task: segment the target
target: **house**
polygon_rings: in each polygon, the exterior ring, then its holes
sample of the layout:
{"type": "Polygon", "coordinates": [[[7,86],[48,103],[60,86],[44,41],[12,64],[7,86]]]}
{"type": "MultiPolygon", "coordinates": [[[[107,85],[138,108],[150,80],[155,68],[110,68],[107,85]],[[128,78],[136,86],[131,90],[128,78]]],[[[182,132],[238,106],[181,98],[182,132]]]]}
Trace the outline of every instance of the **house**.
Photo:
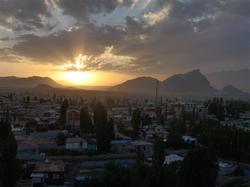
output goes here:
{"type": "Polygon", "coordinates": [[[42,160],[44,157],[44,155],[41,155],[39,152],[39,148],[37,144],[30,141],[25,141],[27,142],[22,142],[18,143],[17,154],[17,158],[20,160],[42,160]]]}
{"type": "Polygon", "coordinates": [[[80,109],[73,107],[71,107],[67,110],[66,115],[66,128],[69,129],[79,129],[80,127],[80,109]]]}
{"type": "Polygon", "coordinates": [[[39,184],[48,185],[61,185],[64,183],[65,173],[65,169],[63,161],[55,161],[51,162],[47,160],[44,161],[46,162],[40,162],[36,163],[33,171],[31,175],[33,186],[38,186],[39,184]]]}
{"type": "Polygon", "coordinates": [[[78,137],[74,137],[76,138],[68,138],[66,139],[66,143],[65,148],[71,150],[86,150],[88,149],[88,145],[87,141],[82,138],[78,137]]]}
{"type": "Polygon", "coordinates": [[[176,154],[172,154],[165,156],[164,165],[168,165],[175,162],[182,161],[184,160],[184,157],[180,156],[176,154]]]}
{"type": "Polygon", "coordinates": [[[143,141],[138,141],[140,140],[131,142],[132,145],[137,153],[143,153],[145,157],[152,157],[153,153],[153,144],[151,142],[143,141]]]}
{"type": "Polygon", "coordinates": [[[74,187],[80,187],[84,186],[84,185],[87,181],[91,179],[91,177],[89,176],[76,176],[74,179],[74,187]]]}
{"type": "Polygon", "coordinates": [[[67,134],[67,131],[55,130],[49,130],[51,131],[43,132],[34,132],[29,135],[34,139],[41,139],[45,140],[43,139],[50,140],[56,140],[58,134],[60,133],[67,134]]]}
{"type": "Polygon", "coordinates": [[[112,141],[111,142],[111,151],[117,153],[129,153],[133,152],[133,147],[131,143],[131,140],[114,140],[112,141]]]}
{"type": "Polygon", "coordinates": [[[90,152],[96,152],[97,150],[97,146],[96,139],[88,139],[87,142],[87,150],[90,152]]]}
{"type": "Polygon", "coordinates": [[[197,142],[197,138],[195,138],[191,136],[182,136],[182,140],[183,139],[185,143],[192,144],[196,144],[197,142]]]}
{"type": "Polygon", "coordinates": [[[219,175],[224,176],[232,174],[236,169],[237,167],[237,165],[235,164],[223,161],[219,161],[218,165],[219,167],[219,175]]]}
{"type": "Polygon", "coordinates": [[[152,125],[146,125],[142,127],[140,131],[140,135],[143,139],[148,140],[154,140],[155,137],[159,137],[163,139],[166,139],[167,138],[168,132],[167,133],[166,129],[159,125],[154,124],[152,125]]]}
{"type": "Polygon", "coordinates": [[[25,128],[21,127],[23,128],[12,128],[11,130],[14,136],[21,136],[25,135],[26,131],[25,132],[25,128]]]}
{"type": "Polygon", "coordinates": [[[193,112],[196,111],[198,104],[193,102],[173,102],[175,103],[170,103],[170,108],[173,109],[173,110],[175,113],[177,117],[179,117],[183,111],[189,112],[193,112]]]}
{"type": "Polygon", "coordinates": [[[40,139],[42,140],[38,140],[36,141],[39,149],[40,154],[41,153],[45,153],[49,151],[51,149],[57,149],[58,147],[55,141],[44,139],[45,140],[40,139]]]}

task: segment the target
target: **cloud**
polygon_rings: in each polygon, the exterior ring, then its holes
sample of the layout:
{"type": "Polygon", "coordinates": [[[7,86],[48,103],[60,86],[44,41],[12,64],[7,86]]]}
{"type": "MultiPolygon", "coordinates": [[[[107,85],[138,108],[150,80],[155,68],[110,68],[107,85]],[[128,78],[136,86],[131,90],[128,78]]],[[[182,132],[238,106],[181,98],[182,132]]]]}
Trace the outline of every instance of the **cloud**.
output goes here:
{"type": "Polygon", "coordinates": [[[169,15],[171,8],[171,6],[170,5],[166,5],[166,6],[161,9],[161,10],[154,12],[148,12],[143,15],[144,18],[148,24],[152,26],[153,25],[154,25],[163,20],[167,18],[166,17],[169,15]]]}
{"type": "Polygon", "coordinates": [[[80,21],[87,18],[92,14],[103,12],[107,12],[105,13],[112,12],[116,7],[121,6],[131,6],[134,2],[134,0],[74,0],[73,2],[70,0],[59,0],[58,3],[58,4],[64,11],[64,13],[75,17],[76,18],[80,21]]]}
{"type": "Polygon", "coordinates": [[[1,25],[4,25],[8,27],[12,27],[16,30],[33,27],[38,27],[38,28],[43,26],[42,21],[39,16],[40,15],[44,15],[48,14],[46,5],[43,0],[21,0],[23,1],[17,0],[0,0],[0,5],[1,3],[0,10],[0,19],[1,25]],[[19,23],[17,24],[14,23],[19,23]]]}
{"type": "MultiPolygon", "coordinates": [[[[73,63],[78,55],[90,57],[86,62],[85,70],[101,69],[107,71],[124,71],[128,68],[130,72],[151,73],[166,73],[184,71],[195,68],[200,68],[204,71],[214,71],[218,69],[250,67],[249,59],[250,37],[250,1],[240,0],[163,0],[147,1],[147,6],[138,10],[141,0],[104,0],[52,0],[42,1],[24,0],[20,5],[21,9],[26,11],[14,12],[14,8],[18,10],[14,0],[0,0],[6,8],[0,7],[0,19],[5,21],[0,23],[2,29],[1,33],[5,32],[4,38],[8,38],[13,41],[13,35],[16,35],[16,45],[8,45],[8,52],[0,51],[1,58],[10,59],[12,53],[15,57],[28,59],[36,63],[49,63],[59,65],[69,62],[73,63]],[[98,24],[91,22],[90,15],[103,13],[110,15],[121,6],[123,7],[123,13],[127,11],[121,24],[112,25],[105,22],[98,24]],[[32,33],[12,32],[19,28],[26,30],[32,28],[32,33]],[[2,31],[10,26],[13,22],[18,23],[16,28],[9,31],[2,31]],[[32,10],[27,9],[34,6],[32,10]],[[28,5],[29,1],[34,2],[28,5]]],[[[74,66],[67,69],[75,70],[74,66]]]]}
{"type": "Polygon", "coordinates": [[[69,31],[65,31],[48,36],[44,37],[41,37],[33,35],[24,35],[19,39],[22,41],[15,45],[12,50],[19,55],[27,57],[31,59],[35,62],[42,63],[48,63],[61,64],[73,59],[80,54],[89,55],[93,56],[101,54],[104,50],[106,46],[110,46],[114,44],[119,41],[123,37],[123,33],[120,29],[108,26],[102,27],[97,27],[92,24],[87,24],[79,28],[70,28],[69,31]]]}
{"type": "Polygon", "coordinates": [[[111,47],[105,47],[105,50],[100,55],[96,56],[89,56],[80,54],[72,60],[65,64],[64,65],[65,71],[94,71],[98,70],[107,71],[122,71],[120,70],[126,71],[130,70],[136,66],[137,65],[133,63],[135,59],[134,57],[126,56],[122,56],[113,54],[113,46],[109,46],[111,47]]]}

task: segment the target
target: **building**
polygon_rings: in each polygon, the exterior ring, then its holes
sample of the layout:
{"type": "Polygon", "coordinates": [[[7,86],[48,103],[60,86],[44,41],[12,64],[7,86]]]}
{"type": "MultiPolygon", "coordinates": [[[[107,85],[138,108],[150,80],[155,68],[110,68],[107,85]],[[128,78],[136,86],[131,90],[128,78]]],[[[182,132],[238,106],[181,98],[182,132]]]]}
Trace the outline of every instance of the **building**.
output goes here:
{"type": "Polygon", "coordinates": [[[146,140],[153,140],[156,138],[154,137],[159,137],[166,140],[167,139],[168,131],[167,133],[166,129],[159,125],[153,124],[155,125],[146,125],[141,128],[140,133],[141,138],[145,139],[146,140]]]}
{"type": "Polygon", "coordinates": [[[47,160],[44,162],[40,162],[36,163],[33,171],[31,175],[33,186],[41,186],[46,184],[47,185],[61,185],[64,183],[65,175],[65,169],[63,161],[55,161],[51,162],[47,160]]]}
{"type": "Polygon", "coordinates": [[[20,160],[41,160],[43,158],[42,155],[39,154],[39,148],[37,144],[33,142],[29,141],[25,141],[27,142],[22,142],[18,143],[17,154],[17,158],[20,160]]]}
{"type": "Polygon", "coordinates": [[[69,129],[79,129],[80,127],[80,110],[77,108],[70,107],[67,111],[66,114],[66,128],[69,129]]]}
{"type": "Polygon", "coordinates": [[[86,150],[88,149],[88,145],[87,141],[82,138],[78,137],[74,137],[76,138],[68,138],[66,139],[66,143],[65,148],[71,150],[86,150]]]}
{"type": "Polygon", "coordinates": [[[184,160],[184,157],[180,156],[176,154],[172,154],[165,156],[164,165],[168,165],[175,162],[182,161],[184,160]]]}
{"type": "Polygon", "coordinates": [[[196,138],[192,136],[182,136],[182,138],[184,141],[186,143],[195,145],[197,142],[197,138],[196,138]]]}
{"type": "Polygon", "coordinates": [[[237,167],[237,165],[235,164],[223,161],[219,161],[218,166],[219,164],[219,175],[225,176],[228,175],[232,174],[236,169],[237,167]]]}
{"type": "Polygon", "coordinates": [[[131,143],[137,153],[141,153],[144,154],[145,157],[152,157],[153,155],[153,144],[151,142],[143,141],[135,141],[131,142],[131,143]]]}
{"type": "Polygon", "coordinates": [[[111,142],[111,151],[115,153],[129,153],[133,152],[133,147],[131,143],[131,140],[114,140],[112,141],[111,142]]]}

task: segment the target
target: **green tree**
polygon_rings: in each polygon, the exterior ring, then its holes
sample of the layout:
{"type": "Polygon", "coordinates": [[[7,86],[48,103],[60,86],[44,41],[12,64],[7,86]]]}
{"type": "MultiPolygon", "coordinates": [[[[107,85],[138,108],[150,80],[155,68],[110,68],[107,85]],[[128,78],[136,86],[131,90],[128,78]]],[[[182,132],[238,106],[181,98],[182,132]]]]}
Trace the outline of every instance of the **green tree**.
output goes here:
{"type": "Polygon", "coordinates": [[[181,135],[178,133],[174,131],[171,131],[168,136],[167,139],[167,145],[169,148],[176,149],[180,149],[185,148],[185,143],[181,135]]]}
{"type": "Polygon", "coordinates": [[[218,168],[217,159],[210,153],[208,149],[199,147],[196,148],[191,150],[190,150],[182,163],[182,165],[180,171],[180,175],[178,187],[215,187],[215,185],[218,173],[218,168]]]}
{"type": "Polygon", "coordinates": [[[92,133],[93,131],[93,127],[91,118],[89,114],[88,108],[89,107],[85,106],[81,108],[80,113],[80,125],[81,133],[86,134],[92,133]]]}
{"type": "Polygon", "coordinates": [[[115,139],[115,134],[114,125],[113,118],[109,118],[108,123],[108,128],[109,132],[108,130],[108,136],[110,140],[111,141],[115,139]]]}
{"type": "Polygon", "coordinates": [[[163,143],[162,139],[158,138],[157,137],[154,143],[154,165],[160,167],[163,165],[165,158],[165,150],[164,141],[163,143]]]}
{"type": "Polygon", "coordinates": [[[19,166],[18,161],[16,157],[17,153],[17,144],[15,139],[11,131],[10,123],[8,119],[9,118],[0,120],[0,171],[0,187],[14,187],[18,178],[19,170],[19,166]]]}
{"type": "Polygon", "coordinates": [[[61,145],[61,146],[65,145],[66,141],[66,137],[64,133],[58,133],[56,139],[57,145],[61,145]]]}
{"type": "Polygon", "coordinates": [[[139,130],[141,123],[141,111],[139,109],[135,109],[137,110],[134,110],[132,115],[132,119],[131,123],[132,121],[133,131],[134,136],[136,139],[139,135],[139,130]]]}
{"type": "Polygon", "coordinates": [[[96,104],[94,112],[94,122],[96,130],[97,147],[99,151],[103,152],[107,152],[110,148],[111,145],[110,144],[109,131],[108,125],[107,112],[103,104],[99,102],[99,103],[96,104]]]}
{"type": "Polygon", "coordinates": [[[60,114],[60,121],[61,125],[63,125],[64,126],[66,122],[66,116],[67,110],[69,106],[68,100],[66,99],[65,98],[61,105],[60,114]]]}

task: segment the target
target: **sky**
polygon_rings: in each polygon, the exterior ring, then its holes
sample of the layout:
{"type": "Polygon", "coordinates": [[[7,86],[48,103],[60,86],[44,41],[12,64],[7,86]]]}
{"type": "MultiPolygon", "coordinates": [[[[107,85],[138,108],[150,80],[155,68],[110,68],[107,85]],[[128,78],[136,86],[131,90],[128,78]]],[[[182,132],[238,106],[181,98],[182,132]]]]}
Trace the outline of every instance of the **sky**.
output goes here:
{"type": "Polygon", "coordinates": [[[152,76],[160,79],[164,79],[176,73],[186,72],[195,69],[199,69],[204,73],[215,72],[225,70],[236,70],[250,67],[250,0],[245,0],[0,0],[0,76],[18,76],[22,77],[35,76],[48,76],[64,84],[91,85],[113,85],[125,80],[140,76],[152,76]]]}

